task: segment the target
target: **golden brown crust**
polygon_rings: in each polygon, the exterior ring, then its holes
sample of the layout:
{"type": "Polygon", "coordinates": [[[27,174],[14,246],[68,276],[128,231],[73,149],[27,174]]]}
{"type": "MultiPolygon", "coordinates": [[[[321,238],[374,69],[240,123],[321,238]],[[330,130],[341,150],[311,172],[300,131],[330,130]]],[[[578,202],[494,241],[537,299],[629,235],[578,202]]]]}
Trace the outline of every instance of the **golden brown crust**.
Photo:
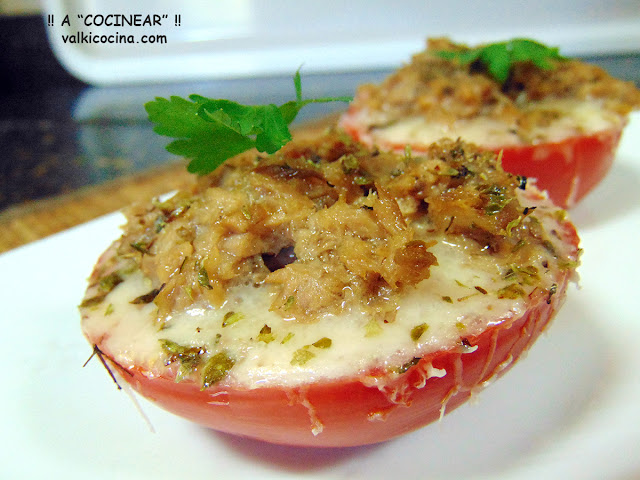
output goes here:
{"type": "Polygon", "coordinates": [[[336,130],[316,139],[292,142],[272,157],[258,157],[254,152],[232,159],[213,174],[199,179],[190,191],[182,191],[166,201],[131,207],[127,212],[128,223],[117,245],[117,262],[133,262],[151,280],[160,320],[200,299],[217,306],[223,302],[228,289],[241,284],[260,284],[274,290],[272,310],[303,322],[356,305],[379,317],[392,318],[398,296],[429,276],[438,259],[428,250],[438,241],[468,242],[474,250],[498,256],[503,264],[526,267],[534,252],[549,241],[518,195],[519,178],[502,171],[493,153],[481,152],[460,142],[444,141],[431,147],[427,154],[417,157],[369,150],[336,130]]]}
{"type": "Polygon", "coordinates": [[[360,87],[354,102],[355,108],[365,108],[370,112],[380,112],[379,118],[372,119],[380,126],[410,116],[423,116],[431,122],[451,123],[459,119],[471,119],[479,116],[495,119],[515,126],[523,138],[527,138],[529,129],[543,125],[555,113],[547,107],[540,109],[536,108],[537,103],[552,100],[599,101],[604,109],[623,116],[640,107],[640,91],[630,82],[624,82],[612,77],[600,67],[575,60],[549,60],[554,69],[542,69],[529,62],[516,63],[511,74],[504,85],[500,84],[474,63],[464,64],[437,56],[436,51],[462,51],[468,49],[466,45],[456,44],[445,38],[429,39],[427,49],[413,56],[412,61],[395,72],[379,85],[366,84],[360,87]]]}

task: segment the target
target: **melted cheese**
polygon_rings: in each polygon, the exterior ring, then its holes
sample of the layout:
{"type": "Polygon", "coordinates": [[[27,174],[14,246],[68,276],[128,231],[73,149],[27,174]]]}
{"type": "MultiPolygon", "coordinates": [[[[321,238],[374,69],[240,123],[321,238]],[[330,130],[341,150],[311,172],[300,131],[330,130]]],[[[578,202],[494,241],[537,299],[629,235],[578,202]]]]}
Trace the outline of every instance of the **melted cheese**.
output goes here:
{"type": "MultiPolygon", "coordinates": [[[[438,258],[438,266],[433,266],[431,277],[407,292],[400,300],[395,321],[388,323],[373,319],[360,311],[349,311],[339,315],[325,315],[314,322],[304,323],[287,319],[269,310],[272,293],[267,285],[237,287],[230,291],[224,304],[220,307],[197,303],[175,314],[164,324],[158,323],[155,304],[133,305],[131,300],[148,292],[152,286],[139,271],[128,276],[126,280],[110,292],[103,303],[84,312],[83,329],[88,338],[103,339],[101,346],[114,355],[116,361],[125,368],[137,365],[148,370],[150,375],[161,374],[168,357],[161,347],[161,340],[167,339],[184,346],[205,347],[208,356],[223,350],[236,362],[225,382],[250,388],[268,385],[294,386],[316,380],[363,375],[373,367],[398,368],[415,357],[434,351],[460,345],[460,337],[480,332],[491,323],[506,321],[524,312],[524,299],[499,299],[495,292],[507,283],[493,257],[462,245],[441,241],[431,249],[438,258]],[[310,351],[314,355],[303,365],[292,364],[292,360],[299,349],[310,351]],[[224,316],[229,312],[237,312],[242,318],[231,325],[223,326],[224,316]],[[267,343],[258,339],[264,325],[270,326],[273,340],[267,343]],[[422,324],[429,326],[416,342],[412,337],[412,328],[422,324]],[[312,344],[325,337],[332,340],[330,348],[317,348],[312,344]]],[[[434,376],[443,376],[447,372],[433,370],[434,376]]]]}
{"type": "MultiPolygon", "coordinates": [[[[476,117],[459,119],[450,124],[431,122],[427,117],[406,117],[390,124],[379,127],[372,126],[370,133],[371,142],[383,145],[428,145],[442,138],[461,138],[468,142],[487,148],[495,148],[535,143],[558,142],[575,135],[588,135],[614,128],[619,128],[624,121],[621,116],[604,108],[599,100],[581,101],[566,99],[555,99],[532,103],[526,109],[526,113],[550,112],[557,117],[533,126],[526,131],[526,139],[515,124],[497,119],[480,116],[476,117]]],[[[370,122],[365,111],[362,118],[366,124],[370,122]]]]}

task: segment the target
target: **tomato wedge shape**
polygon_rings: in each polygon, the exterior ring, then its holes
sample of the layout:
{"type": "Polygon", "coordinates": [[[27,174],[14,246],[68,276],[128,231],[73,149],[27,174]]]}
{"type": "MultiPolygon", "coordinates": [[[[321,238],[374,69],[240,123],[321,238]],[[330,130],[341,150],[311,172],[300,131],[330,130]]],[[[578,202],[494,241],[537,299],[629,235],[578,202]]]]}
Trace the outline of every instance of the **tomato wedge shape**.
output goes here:
{"type": "Polygon", "coordinates": [[[510,369],[547,326],[562,303],[577,266],[579,251],[576,229],[546,197],[500,169],[494,153],[478,151],[460,142],[441,142],[421,158],[372,151],[334,131],[323,138],[289,143],[282,151],[257,162],[247,156],[233,160],[222,171],[198,181],[192,191],[180,192],[169,199],[131,207],[123,235],[98,261],[81,307],[83,335],[135,391],[167,410],[211,429],[275,443],[300,446],[344,447],[382,442],[435,422],[510,369]],[[287,260],[269,270],[265,256],[278,257],[279,250],[287,260]]]}

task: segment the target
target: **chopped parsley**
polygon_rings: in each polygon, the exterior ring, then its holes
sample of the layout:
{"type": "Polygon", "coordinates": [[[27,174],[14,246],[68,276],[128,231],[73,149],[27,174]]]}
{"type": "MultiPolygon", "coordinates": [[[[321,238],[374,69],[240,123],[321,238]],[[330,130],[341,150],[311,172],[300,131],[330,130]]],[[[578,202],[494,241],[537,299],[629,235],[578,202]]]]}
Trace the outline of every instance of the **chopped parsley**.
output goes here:
{"type": "Polygon", "coordinates": [[[485,211],[486,215],[494,215],[502,211],[506,206],[509,203],[514,199],[508,195],[507,188],[503,186],[493,185],[483,190],[485,191],[482,193],[486,196],[487,200],[485,207],[485,211]]]}
{"type": "Polygon", "coordinates": [[[290,362],[291,365],[303,365],[316,356],[316,355],[312,350],[311,352],[311,347],[314,347],[318,349],[326,349],[330,348],[332,344],[332,340],[327,337],[323,337],[310,345],[306,345],[300,348],[293,353],[292,358],[290,362]]]}
{"type": "Polygon", "coordinates": [[[415,366],[419,364],[421,358],[417,357],[414,357],[409,361],[399,367],[394,368],[391,370],[397,374],[401,374],[405,373],[410,369],[415,366]]]}
{"type": "Polygon", "coordinates": [[[272,332],[271,326],[270,328],[267,324],[265,324],[260,331],[260,332],[257,338],[258,341],[261,341],[267,344],[275,340],[275,336],[272,332]]]}
{"type": "Polygon", "coordinates": [[[108,294],[117,286],[124,281],[124,279],[120,272],[116,271],[102,277],[98,280],[97,284],[99,288],[99,292],[92,297],[86,298],[81,302],[80,307],[85,308],[94,307],[102,303],[108,294]]]}
{"type": "Polygon", "coordinates": [[[160,288],[154,289],[145,294],[139,296],[134,299],[129,303],[133,304],[148,304],[152,302],[153,302],[156,297],[160,292],[162,288],[161,286],[160,288]]]}
{"type": "Polygon", "coordinates": [[[284,337],[280,343],[283,344],[287,343],[287,342],[293,338],[294,334],[295,333],[290,332],[289,331],[285,337],[284,337]]]}
{"type": "Polygon", "coordinates": [[[210,281],[207,270],[203,265],[199,270],[198,273],[198,277],[197,275],[199,285],[200,285],[205,288],[210,290],[214,288],[210,285],[210,281]]]}
{"type": "Polygon", "coordinates": [[[189,376],[202,362],[202,356],[207,350],[203,347],[189,347],[181,345],[173,341],[166,339],[161,339],[160,341],[162,349],[168,356],[167,365],[177,361],[181,364],[176,376],[176,382],[179,382],[189,376]]]}
{"type": "Polygon", "coordinates": [[[116,286],[123,282],[123,278],[120,273],[116,271],[109,274],[103,277],[99,281],[99,286],[101,290],[108,292],[112,291],[116,286]]]}
{"type": "Polygon", "coordinates": [[[524,297],[525,293],[524,289],[519,285],[514,283],[506,286],[498,290],[497,294],[500,299],[506,298],[509,299],[516,299],[524,297]]]}
{"type": "Polygon", "coordinates": [[[292,295],[287,298],[284,305],[284,309],[287,310],[291,308],[295,305],[296,301],[296,297],[292,295]]]}
{"type": "Polygon", "coordinates": [[[410,333],[411,339],[415,342],[417,342],[427,330],[429,326],[425,323],[421,324],[416,326],[412,328],[410,333]]]}
{"type": "Polygon", "coordinates": [[[314,353],[310,351],[308,345],[297,350],[293,354],[292,359],[290,363],[292,365],[303,365],[316,356],[314,353]]]}
{"type": "Polygon", "coordinates": [[[312,344],[314,347],[324,349],[331,347],[332,343],[331,339],[327,337],[323,337],[317,341],[312,344]]]}
{"type": "Polygon", "coordinates": [[[226,377],[229,371],[234,366],[235,362],[226,352],[222,351],[210,357],[204,365],[202,371],[202,382],[201,389],[203,390],[211,386],[226,377]]]}
{"type": "Polygon", "coordinates": [[[365,334],[364,336],[368,338],[377,336],[384,332],[377,320],[372,318],[365,326],[365,334]]]}
{"type": "Polygon", "coordinates": [[[146,241],[141,240],[134,242],[130,243],[130,246],[137,251],[141,253],[146,254],[149,252],[150,244],[146,241]]]}
{"type": "MultiPolygon", "coordinates": [[[[232,325],[241,320],[245,317],[242,313],[231,311],[229,311],[224,315],[222,325],[223,328],[232,325]]],[[[270,331],[270,327],[266,327],[269,328],[269,333],[270,331]]]]}

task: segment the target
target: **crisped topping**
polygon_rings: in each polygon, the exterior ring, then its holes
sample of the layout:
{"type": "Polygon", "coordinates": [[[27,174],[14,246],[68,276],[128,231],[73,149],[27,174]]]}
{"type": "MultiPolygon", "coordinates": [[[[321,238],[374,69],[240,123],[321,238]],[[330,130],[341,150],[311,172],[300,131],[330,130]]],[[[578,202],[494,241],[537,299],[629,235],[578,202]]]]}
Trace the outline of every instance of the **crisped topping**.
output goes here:
{"type": "Polygon", "coordinates": [[[504,84],[495,80],[480,61],[464,62],[457,58],[473,50],[464,45],[456,44],[445,38],[429,39],[427,49],[413,56],[412,61],[387,78],[379,85],[366,84],[360,87],[353,104],[357,108],[367,109],[373,127],[383,127],[411,117],[425,117],[431,122],[450,124],[458,120],[484,117],[512,125],[515,134],[526,140],[531,137],[531,131],[553,121],[568,104],[587,100],[614,114],[623,116],[640,107],[640,91],[630,82],[624,82],[611,77],[601,68],[576,60],[547,58],[544,64],[551,68],[542,68],[530,61],[514,61],[504,84]],[[443,57],[442,52],[453,52],[459,56],[449,59],[443,57]]]}
{"type": "MultiPolygon", "coordinates": [[[[509,275],[527,275],[529,262],[543,251],[550,259],[549,269],[557,269],[563,253],[550,251],[554,239],[549,239],[531,209],[522,203],[520,194],[526,182],[503,171],[492,153],[482,153],[460,142],[443,141],[421,156],[370,151],[335,130],[315,140],[293,142],[272,156],[245,155],[234,158],[213,174],[198,179],[191,191],[179,192],[167,200],[129,208],[125,232],[117,244],[117,257],[102,269],[109,276],[127,261],[151,280],[149,292],[140,297],[142,303],[155,302],[161,322],[197,302],[218,306],[224,302],[229,289],[241,285],[259,285],[273,291],[271,309],[283,317],[305,322],[355,307],[369,311],[374,319],[393,320],[399,298],[430,275],[439,262],[430,249],[440,241],[462,244],[472,252],[491,254],[503,265],[512,265],[509,275]]],[[[262,340],[272,339],[268,325],[260,333],[262,340]]],[[[528,282],[541,280],[532,274],[525,278],[528,282]]]]}

